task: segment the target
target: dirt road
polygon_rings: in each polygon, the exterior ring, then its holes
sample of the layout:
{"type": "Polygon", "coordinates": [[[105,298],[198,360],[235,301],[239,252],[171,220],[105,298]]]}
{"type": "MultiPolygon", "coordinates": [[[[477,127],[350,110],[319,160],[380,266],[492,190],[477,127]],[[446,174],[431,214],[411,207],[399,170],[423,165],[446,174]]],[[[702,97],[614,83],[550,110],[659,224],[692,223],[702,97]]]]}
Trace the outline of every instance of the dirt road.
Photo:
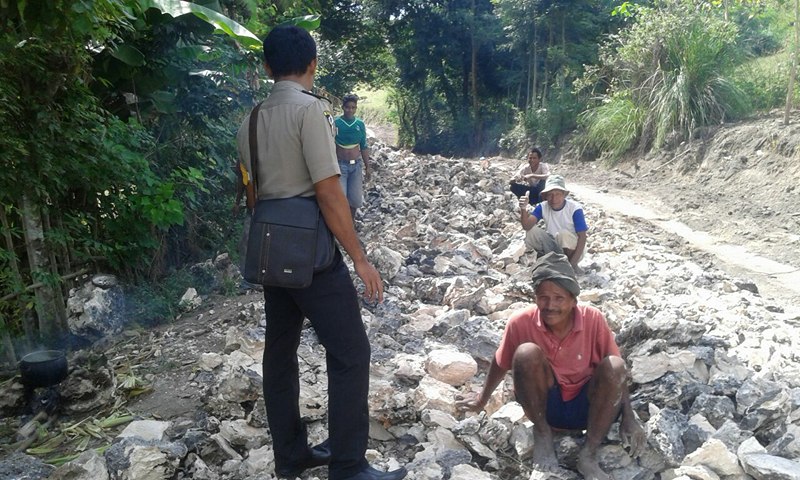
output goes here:
{"type": "Polygon", "coordinates": [[[692,247],[712,255],[717,259],[721,267],[731,275],[746,278],[756,285],[762,295],[784,300],[786,313],[795,310],[800,316],[800,268],[773,260],[752,252],[746,246],[727,243],[706,232],[693,229],[681,221],[670,218],[669,209],[656,198],[639,191],[617,191],[613,194],[599,191],[596,187],[574,183],[569,183],[569,190],[587,206],[596,206],[606,211],[646,220],[661,228],[666,232],[679,236],[688,242],[692,247]]]}

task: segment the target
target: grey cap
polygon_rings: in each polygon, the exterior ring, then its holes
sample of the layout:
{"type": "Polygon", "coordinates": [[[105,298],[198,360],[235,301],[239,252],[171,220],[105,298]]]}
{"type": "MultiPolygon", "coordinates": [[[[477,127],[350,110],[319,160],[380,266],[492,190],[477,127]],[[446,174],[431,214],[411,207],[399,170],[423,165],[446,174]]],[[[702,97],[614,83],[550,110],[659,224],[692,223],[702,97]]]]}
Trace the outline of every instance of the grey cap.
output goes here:
{"type": "Polygon", "coordinates": [[[548,280],[553,281],[563,288],[571,293],[577,298],[580,293],[580,287],[577,281],[577,277],[573,268],[565,255],[554,252],[550,252],[537,259],[532,272],[532,279],[534,290],[542,282],[548,280]]]}
{"type": "Polygon", "coordinates": [[[555,174],[553,175],[549,175],[546,181],[544,189],[539,193],[543,194],[547,193],[553,190],[562,190],[567,194],[570,192],[566,189],[564,176],[559,175],[555,174]]]}

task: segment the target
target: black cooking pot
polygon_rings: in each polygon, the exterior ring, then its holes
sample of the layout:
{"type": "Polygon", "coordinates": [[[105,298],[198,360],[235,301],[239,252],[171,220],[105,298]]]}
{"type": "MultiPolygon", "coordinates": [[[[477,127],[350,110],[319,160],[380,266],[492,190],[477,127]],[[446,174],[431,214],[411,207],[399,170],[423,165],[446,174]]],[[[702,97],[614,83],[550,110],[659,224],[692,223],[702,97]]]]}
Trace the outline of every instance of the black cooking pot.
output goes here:
{"type": "Polygon", "coordinates": [[[57,350],[43,350],[30,353],[24,356],[21,360],[19,366],[22,383],[29,387],[47,387],[55,385],[59,383],[67,377],[68,371],[67,361],[64,352],[57,350]]]}

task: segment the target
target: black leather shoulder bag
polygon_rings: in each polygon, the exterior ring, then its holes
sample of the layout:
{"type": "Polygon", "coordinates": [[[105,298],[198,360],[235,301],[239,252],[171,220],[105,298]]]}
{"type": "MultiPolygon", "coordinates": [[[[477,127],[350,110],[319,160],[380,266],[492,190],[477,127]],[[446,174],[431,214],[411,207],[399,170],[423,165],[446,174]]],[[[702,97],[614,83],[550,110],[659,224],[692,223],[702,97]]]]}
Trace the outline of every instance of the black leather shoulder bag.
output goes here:
{"type": "MultiPolygon", "coordinates": [[[[290,288],[304,288],[311,285],[314,273],[324,270],[332,264],[335,254],[335,246],[333,236],[325,222],[315,197],[298,197],[258,200],[252,216],[245,261],[244,278],[249,282],[263,285],[290,288]]],[[[258,146],[257,131],[258,113],[262,104],[258,104],[251,113],[249,119],[249,143],[251,163],[251,175],[255,192],[257,198],[259,189],[258,176],[258,146]]]]}

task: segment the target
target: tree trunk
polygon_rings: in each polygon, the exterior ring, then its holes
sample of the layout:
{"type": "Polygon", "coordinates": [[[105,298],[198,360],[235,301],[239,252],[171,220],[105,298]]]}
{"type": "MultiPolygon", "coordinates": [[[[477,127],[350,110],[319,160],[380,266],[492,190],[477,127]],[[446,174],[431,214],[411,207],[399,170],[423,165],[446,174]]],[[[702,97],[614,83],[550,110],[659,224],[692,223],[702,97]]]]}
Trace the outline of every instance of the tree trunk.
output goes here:
{"type": "MultiPolygon", "coordinates": [[[[68,328],[67,322],[66,303],[64,297],[63,287],[55,253],[53,248],[45,248],[51,273],[54,279],[58,279],[59,284],[53,287],[45,287],[52,289],[53,299],[53,306],[57,333],[66,332],[68,328]]],[[[52,232],[52,228],[48,211],[44,210],[42,215],[45,231],[52,232]]],[[[68,268],[65,272],[69,272],[68,268]]]]}
{"type": "Polygon", "coordinates": [[[471,9],[472,7],[471,47],[471,72],[470,77],[471,85],[472,105],[473,127],[473,149],[478,148],[481,142],[482,130],[479,110],[480,106],[478,94],[477,76],[478,60],[477,62],[478,52],[478,41],[476,36],[477,20],[477,13],[475,0],[472,0],[471,9]]]}
{"type": "Polygon", "coordinates": [[[536,93],[538,88],[538,31],[536,22],[534,20],[534,30],[533,53],[533,68],[531,96],[531,105],[533,109],[538,108],[537,97],[536,93]]]}
{"type": "MultiPolygon", "coordinates": [[[[545,67],[542,76],[542,105],[545,109],[547,106],[548,90],[549,84],[550,70],[549,72],[550,67],[548,63],[553,64],[549,57],[545,59],[545,67]]],[[[554,39],[554,30],[552,22],[549,27],[548,34],[548,42],[546,51],[551,52],[553,47],[554,39]]]]}
{"type": "MultiPolygon", "coordinates": [[[[2,224],[3,234],[5,241],[6,249],[9,253],[9,259],[12,281],[22,289],[22,278],[19,269],[19,267],[15,253],[15,248],[12,235],[11,234],[10,225],[7,218],[4,205],[0,205],[0,223],[2,224]]],[[[10,335],[9,328],[2,313],[0,313],[0,334],[7,359],[11,364],[15,364],[17,361],[15,349],[10,335]]]]}
{"type": "Polygon", "coordinates": [[[798,49],[800,49],[800,0],[795,0],[794,7],[795,12],[794,33],[794,43],[792,51],[792,62],[787,92],[786,103],[784,118],[784,125],[789,125],[789,119],[793,106],[794,88],[797,69],[798,57],[798,49]]]}
{"type": "Polygon", "coordinates": [[[533,52],[529,50],[527,57],[527,72],[525,94],[525,110],[530,109],[532,105],[532,97],[531,92],[532,88],[533,58],[533,52]]]}
{"type": "MultiPolygon", "coordinates": [[[[29,265],[32,276],[37,274],[49,276],[51,271],[48,256],[46,252],[42,219],[38,206],[27,195],[22,198],[21,216],[29,265]]],[[[55,298],[52,286],[48,284],[35,290],[35,307],[38,320],[38,336],[44,340],[51,340],[60,333],[58,320],[56,315],[55,298]]]]}

